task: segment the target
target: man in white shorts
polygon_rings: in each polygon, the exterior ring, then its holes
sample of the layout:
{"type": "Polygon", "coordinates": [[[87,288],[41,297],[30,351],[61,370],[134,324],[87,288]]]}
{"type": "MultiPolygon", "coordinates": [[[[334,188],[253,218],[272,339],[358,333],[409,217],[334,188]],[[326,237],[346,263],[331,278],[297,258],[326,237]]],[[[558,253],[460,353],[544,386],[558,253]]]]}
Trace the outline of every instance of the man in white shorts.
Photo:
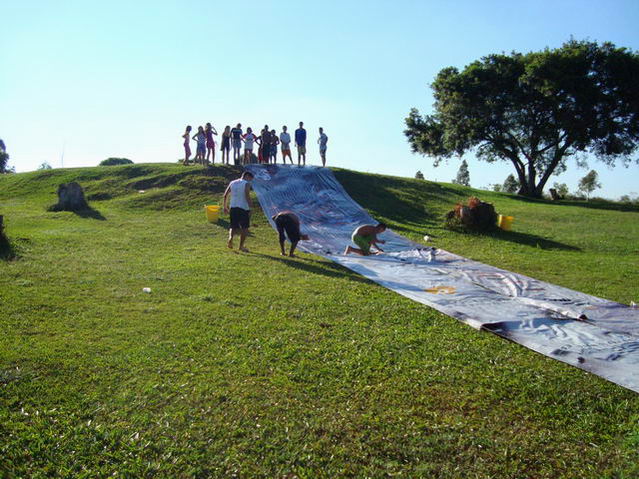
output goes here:
{"type": "Polygon", "coordinates": [[[293,159],[292,161],[290,146],[291,138],[289,133],[287,133],[287,126],[284,125],[282,128],[283,130],[279,137],[281,145],[282,156],[283,158],[283,163],[286,164],[286,156],[288,156],[293,165],[293,159]]]}

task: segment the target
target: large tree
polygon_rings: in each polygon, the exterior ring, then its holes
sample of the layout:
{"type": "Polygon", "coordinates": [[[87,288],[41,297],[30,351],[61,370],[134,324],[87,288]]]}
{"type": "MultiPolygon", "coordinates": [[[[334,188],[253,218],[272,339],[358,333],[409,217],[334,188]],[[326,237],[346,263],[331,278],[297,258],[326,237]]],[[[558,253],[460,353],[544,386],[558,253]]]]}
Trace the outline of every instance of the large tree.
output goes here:
{"type": "Polygon", "coordinates": [[[406,119],[406,135],[413,151],[433,157],[435,167],[444,159],[473,150],[479,158],[489,162],[504,161],[513,163],[519,182],[519,194],[539,198],[551,175],[566,171],[568,158],[584,159],[580,156],[589,153],[610,166],[620,162],[626,166],[632,161],[631,155],[637,150],[639,138],[639,90],[636,82],[639,77],[639,54],[612,44],[570,40],[558,49],[527,53],[494,54],[470,64],[461,71],[453,67],[442,69],[431,86],[435,97],[434,114],[423,116],[414,107],[406,119]]]}

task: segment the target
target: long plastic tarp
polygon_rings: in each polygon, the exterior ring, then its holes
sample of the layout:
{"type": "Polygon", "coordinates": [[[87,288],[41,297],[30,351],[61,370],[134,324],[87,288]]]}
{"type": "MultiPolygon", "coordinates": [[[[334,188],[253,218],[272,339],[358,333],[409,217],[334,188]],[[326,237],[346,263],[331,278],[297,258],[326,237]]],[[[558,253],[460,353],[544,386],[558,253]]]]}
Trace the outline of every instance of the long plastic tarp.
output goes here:
{"type": "Polygon", "coordinates": [[[457,319],[475,328],[490,331],[547,356],[583,369],[639,393],[639,309],[596,297],[470,260],[444,250],[422,245],[387,230],[379,237],[386,241],[383,254],[364,257],[343,254],[345,247],[351,243],[351,233],[359,226],[377,222],[349,196],[328,168],[269,165],[248,165],[248,169],[254,174],[253,186],[261,206],[273,226],[271,216],[281,211],[290,210],[299,216],[302,232],[310,235],[310,240],[300,242],[298,247],[304,251],[327,258],[354,271],[387,288],[457,319]]]}

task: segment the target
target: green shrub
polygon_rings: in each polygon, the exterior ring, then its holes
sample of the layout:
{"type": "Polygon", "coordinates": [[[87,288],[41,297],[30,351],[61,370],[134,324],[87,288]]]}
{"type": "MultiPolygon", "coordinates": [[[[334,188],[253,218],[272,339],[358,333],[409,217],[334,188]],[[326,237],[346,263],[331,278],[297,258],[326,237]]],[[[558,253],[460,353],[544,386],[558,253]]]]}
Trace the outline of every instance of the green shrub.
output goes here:
{"type": "Polygon", "coordinates": [[[126,158],[117,158],[111,157],[101,162],[100,162],[99,166],[113,166],[118,165],[133,164],[133,161],[130,160],[126,158]]]}

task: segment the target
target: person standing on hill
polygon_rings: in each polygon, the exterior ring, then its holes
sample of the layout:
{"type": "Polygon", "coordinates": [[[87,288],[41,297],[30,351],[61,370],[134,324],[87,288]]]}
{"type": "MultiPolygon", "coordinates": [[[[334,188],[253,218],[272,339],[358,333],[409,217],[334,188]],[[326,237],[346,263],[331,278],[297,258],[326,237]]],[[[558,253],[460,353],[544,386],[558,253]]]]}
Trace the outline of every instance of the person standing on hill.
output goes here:
{"type": "Polygon", "coordinates": [[[275,129],[271,130],[271,143],[269,159],[269,163],[277,164],[277,147],[279,144],[279,140],[276,133],[275,129]]]}
{"type": "Polygon", "coordinates": [[[227,245],[228,249],[233,249],[233,239],[239,232],[240,238],[239,250],[243,252],[250,252],[244,245],[248,234],[250,217],[250,210],[252,207],[252,202],[250,198],[250,183],[253,179],[253,174],[245,170],[240,179],[232,181],[228,186],[223,197],[223,212],[230,215],[230,220],[229,235],[227,245]],[[229,196],[230,198],[230,209],[229,206],[229,196]]]}
{"type": "Polygon", "coordinates": [[[264,128],[260,133],[260,135],[257,140],[258,144],[259,142],[258,159],[259,163],[268,163],[270,154],[271,142],[271,134],[267,124],[264,128]]]}
{"type": "Polygon", "coordinates": [[[302,160],[305,167],[306,155],[306,131],[303,127],[303,122],[299,122],[299,128],[295,132],[295,142],[298,152],[298,165],[299,167],[302,160]]]}
{"type": "Polygon", "coordinates": [[[244,164],[248,164],[252,162],[252,157],[253,145],[256,140],[256,136],[252,132],[252,130],[249,126],[247,129],[247,133],[242,136],[242,140],[244,141],[244,164]]]}
{"type": "Polygon", "coordinates": [[[385,241],[377,239],[377,235],[380,234],[386,230],[386,225],[383,223],[379,223],[375,226],[371,225],[363,225],[354,230],[352,237],[352,241],[360,248],[355,248],[349,245],[344,252],[344,256],[350,253],[354,253],[363,256],[367,256],[371,254],[370,250],[372,246],[375,246],[379,253],[384,251],[376,245],[380,243],[384,245],[385,241]]]}
{"type": "Polygon", "coordinates": [[[230,131],[230,127],[231,126],[227,125],[224,130],[222,134],[221,148],[222,156],[222,164],[229,164],[230,141],[231,135],[230,131]],[[226,158],[226,163],[225,161],[226,158]]]}
{"type": "Polygon", "coordinates": [[[285,124],[282,128],[283,130],[279,137],[281,145],[283,163],[286,164],[286,156],[288,156],[293,165],[293,161],[291,155],[290,145],[291,139],[290,135],[287,131],[287,127],[285,124]]]}
{"type": "Polygon", "coordinates": [[[289,255],[291,257],[295,257],[294,252],[298,242],[301,240],[307,240],[309,239],[308,235],[304,235],[300,233],[300,222],[299,217],[290,211],[282,211],[273,216],[272,219],[275,223],[279,236],[279,241],[281,253],[282,256],[286,256],[284,244],[287,236],[291,244],[289,255]]]}
{"type": "Polygon", "coordinates": [[[203,165],[204,165],[206,149],[206,136],[203,127],[199,125],[198,132],[193,137],[194,140],[196,140],[197,144],[195,160],[196,164],[198,161],[203,165]]]}
{"type": "Polygon", "coordinates": [[[190,142],[190,133],[192,129],[191,125],[187,125],[186,128],[185,133],[181,136],[184,140],[183,144],[185,152],[184,165],[188,165],[189,159],[191,155],[190,142]]]}
{"type": "Polygon", "coordinates": [[[205,127],[206,145],[206,163],[208,166],[209,158],[211,156],[211,161],[214,165],[215,161],[215,142],[212,135],[218,135],[216,129],[212,126],[210,122],[207,122],[205,127]]]}
{"type": "Polygon", "coordinates": [[[234,154],[234,164],[237,165],[240,163],[242,143],[242,138],[243,132],[241,127],[241,123],[238,123],[236,127],[231,130],[231,142],[234,154]]]}
{"type": "Polygon", "coordinates": [[[328,139],[327,135],[323,132],[323,128],[321,126],[319,129],[319,133],[320,135],[318,139],[319,149],[320,154],[322,162],[322,166],[325,167],[326,161],[326,152],[328,139]]]}

